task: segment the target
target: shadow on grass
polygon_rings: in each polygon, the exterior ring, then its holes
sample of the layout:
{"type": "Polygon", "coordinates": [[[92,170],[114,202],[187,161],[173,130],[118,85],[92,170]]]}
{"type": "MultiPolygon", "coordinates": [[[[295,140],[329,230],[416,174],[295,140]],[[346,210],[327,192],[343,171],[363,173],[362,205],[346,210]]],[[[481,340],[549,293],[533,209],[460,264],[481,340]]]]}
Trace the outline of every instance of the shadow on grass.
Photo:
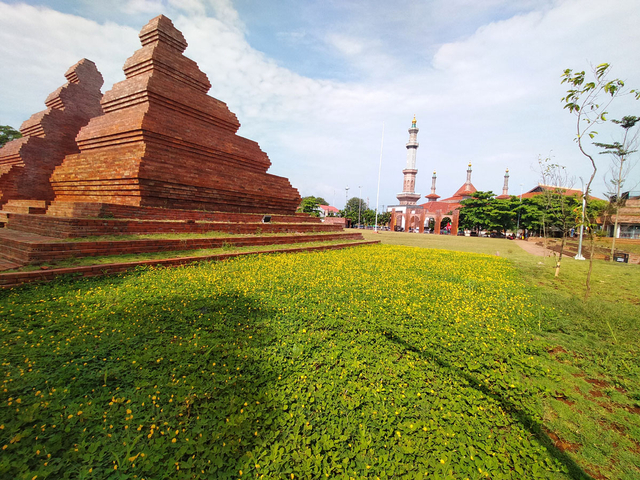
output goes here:
{"type": "MultiPolygon", "coordinates": [[[[129,295],[124,277],[82,282],[82,288],[95,288],[104,284],[118,285],[120,296],[99,296],[75,310],[67,305],[67,299],[51,302],[50,323],[38,315],[38,303],[27,305],[8,321],[7,335],[1,343],[3,358],[22,359],[27,353],[37,367],[12,381],[8,395],[25,399],[21,406],[29,415],[3,415],[9,411],[0,411],[0,421],[4,426],[2,437],[28,432],[41,425],[59,425],[38,438],[32,435],[10,445],[2,454],[8,462],[0,462],[0,478],[21,478],[25,476],[84,478],[92,468],[92,478],[192,478],[194,473],[210,478],[237,478],[239,470],[252,463],[254,453],[269,449],[269,439],[277,434],[278,417],[283,410],[271,400],[261,397],[264,386],[275,383],[282,373],[265,361],[262,354],[275,337],[267,323],[273,312],[251,296],[232,290],[213,295],[204,288],[194,295],[161,296],[155,291],[136,290],[129,295]],[[36,347],[10,340],[30,328],[44,328],[51,341],[36,347]],[[31,453],[37,449],[46,451],[56,460],[47,464],[31,453]],[[46,406],[32,393],[36,390],[49,391],[53,391],[46,406]]],[[[62,282],[42,289],[25,288],[23,294],[62,299],[67,289],[76,290],[79,284],[62,282]]]]}
{"type": "Polygon", "coordinates": [[[405,351],[434,362],[458,376],[465,379],[471,388],[475,389],[493,400],[497,403],[535,437],[540,444],[546,448],[549,453],[565,467],[570,478],[577,480],[593,480],[593,477],[588,474],[573,460],[564,452],[556,447],[554,443],[544,430],[543,425],[506,398],[488,388],[480,381],[471,374],[453,366],[445,360],[438,352],[422,350],[396,335],[395,333],[386,331],[382,335],[389,341],[397,345],[405,351]]]}

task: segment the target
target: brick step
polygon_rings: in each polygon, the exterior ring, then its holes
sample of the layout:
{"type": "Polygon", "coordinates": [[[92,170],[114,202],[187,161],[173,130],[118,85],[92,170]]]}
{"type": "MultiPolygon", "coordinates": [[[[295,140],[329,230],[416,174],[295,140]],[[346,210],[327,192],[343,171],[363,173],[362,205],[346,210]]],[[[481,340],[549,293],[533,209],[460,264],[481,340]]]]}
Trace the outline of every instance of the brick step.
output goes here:
{"type": "Polygon", "coordinates": [[[43,200],[16,199],[12,199],[8,200],[5,206],[9,205],[14,206],[30,207],[37,208],[42,208],[47,209],[47,201],[43,200]]]}
{"type": "Polygon", "coordinates": [[[0,258],[0,272],[3,271],[15,269],[20,267],[23,266],[22,264],[13,262],[5,259],[4,258],[0,258]]]}
{"type": "Polygon", "coordinates": [[[47,207],[47,201],[34,200],[14,199],[6,202],[2,207],[0,213],[3,213],[4,222],[6,219],[6,214],[11,213],[42,215],[46,213],[47,207]]]}
{"type": "Polygon", "coordinates": [[[187,220],[180,221],[105,219],[56,217],[45,215],[37,215],[9,214],[5,228],[58,238],[78,238],[90,236],[141,234],[181,233],[205,233],[214,231],[235,234],[282,233],[337,232],[343,230],[340,225],[304,222],[300,223],[286,222],[281,223],[204,221],[187,220]]]}
{"type": "Polygon", "coordinates": [[[35,265],[72,258],[132,254],[140,254],[156,252],[203,249],[210,248],[220,248],[224,246],[256,246],[341,240],[360,240],[364,237],[359,233],[339,233],[275,236],[227,237],[172,239],[152,239],[109,241],[88,241],[60,242],[48,237],[36,236],[3,228],[0,232],[0,258],[23,264],[35,265]]]}
{"type": "Polygon", "coordinates": [[[169,267],[183,265],[190,263],[202,261],[220,261],[241,256],[274,253],[297,253],[307,251],[315,251],[339,249],[375,244],[380,241],[363,241],[358,242],[302,247],[283,250],[266,249],[258,251],[222,254],[207,256],[171,258],[155,260],[95,265],[78,267],[55,269],[39,270],[27,272],[20,272],[0,273],[0,288],[10,288],[33,282],[46,282],[54,280],[57,276],[72,274],[84,277],[101,276],[124,272],[139,266],[151,266],[160,265],[169,267]]]}
{"type": "MultiPolygon", "coordinates": [[[[571,257],[577,255],[578,251],[578,248],[574,246],[569,246],[565,245],[563,252],[563,256],[571,257]]],[[[594,252],[594,259],[609,260],[609,255],[599,252],[597,248],[594,252]]],[[[590,253],[589,248],[584,248],[587,246],[583,245],[582,254],[586,259],[590,259],[590,253]]],[[[561,252],[560,251],[560,245],[549,245],[547,248],[557,253],[561,252]]]]}
{"type": "MultiPolygon", "coordinates": [[[[102,203],[52,201],[47,211],[47,216],[80,218],[87,217],[122,219],[155,220],[186,220],[249,223],[262,222],[265,214],[237,213],[178,209],[172,209],[153,207],[140,207],[102,203]]],[[[284,215],[275,214],[269,215],[271,223],[313,223],[318,224],[322,223],[320,219],[306,214],[284,215]]]]}
{"type": "Polygon", "coordinates": [[[2,208],[2,212],[6,214],[11,213],[25,214],[40,215],[44,215],[46,212],[46,208],[42,208],[27,206],[19,206],[6,204],[2,208]]]}

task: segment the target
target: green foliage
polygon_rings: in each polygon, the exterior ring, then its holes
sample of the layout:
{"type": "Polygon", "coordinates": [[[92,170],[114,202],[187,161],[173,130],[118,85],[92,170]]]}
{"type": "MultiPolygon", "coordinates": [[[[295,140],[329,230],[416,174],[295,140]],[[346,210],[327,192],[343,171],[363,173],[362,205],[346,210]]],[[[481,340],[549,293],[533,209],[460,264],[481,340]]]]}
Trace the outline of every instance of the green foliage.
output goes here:
{"type": "Polygon", "coordinates": [[[296,212],[302,213],[306,213],[316,217],[320,217],[320,210],[318,206],[320,204],[317,198],[312,196],[302,197],[301,203],[296,212]]]}
{"type": "Polygon", "coordinates": [[[349,218],[353,224],[357,224],[360,216],[360,222],[365,225],[374,225],[375,221],[375,210],[369,209],[366,201],[357,197],[353,197],[346,202],[345,209],[340,211],[340,216],[344,218],[349,218]]]}
{"type": "Polygon", "coordinates": [[[353,197],[348,200],[345,206],[345,212],[350,213],[355,212],[357,216],[358,211],[363,211],[368,209],[368,205],[366,201],[357,197],[353,197]]]}
{"type": "Polygon", "coordinates": [[[21,138],[22,134],[18,131],[7,125],[0,125],[0,148],[6,143],[15,139],[21,138]]]}
{"type": "Polygon", "coordinates": [[[459,225],[467,229],[488,230],[496,230],[505,231],[509,229],[514,229],[520,204],[516,197],[510,197],[507,199],[495,199],[493,192],[485,192],[480,191],[472,193],[472,198],[461,201],[459,225]]]}
{"type": "Polygon", "coordinates": [[[266,478],[485,478],[579,478],[565,473],[578,468],[550,442],[541,429],[540,399],[548,394],[531,381],[556,376],[540,365],[541,347],[531,342],[529,331],[537,323],[531,301],[510,262],[498,257],[402,247],[379,246],[301,255],[270,255],[168,269],[141,269],[130,275],[56,283],[0,292],[0,353],[4,379],[0,410],[0,478],[30,478],[230,478],[262,476],[266,478]]]}
{"type": "Polygon", "coordinates": [[[592,173],[586,185],[585,193],[588,202],[588,196],[591,192],[590,188],[597,171],[596,163],[593,157],[586,149],[583,139],[588,135],[591,140],[599,133],[594,129],[599,125],[607,122],[608,108],[617,97],[627,94],[632,94],[636,99],[640,99],[640,90],[634,89],[627,91],[623,79],[608,79],[611,67],[608,63],[602,63],[592,69],[593,80],[587,81],[585,71],[574,73],[572,69],[564,69],[561,83],[569,86],[566,96],[561,99],[564,104],[564,108],[576,116],[576,135],[575,139],[581,152],[589,161],[592,167],[592,173]]]}

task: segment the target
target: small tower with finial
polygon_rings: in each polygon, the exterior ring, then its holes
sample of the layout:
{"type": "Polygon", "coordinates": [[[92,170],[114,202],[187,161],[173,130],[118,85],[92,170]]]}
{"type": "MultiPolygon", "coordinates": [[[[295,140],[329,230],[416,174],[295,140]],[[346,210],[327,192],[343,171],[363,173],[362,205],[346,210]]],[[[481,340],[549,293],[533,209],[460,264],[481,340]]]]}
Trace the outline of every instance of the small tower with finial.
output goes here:
{"type": "Polygon", "coordinates": [[[504,196],[508,196],[508,189],[509,173],[509,169],[507,168],[505,172],[503,190],[502,195],[504,196]]]}
{"type": "Polygon", "coordinates": [[[404,178],[403,185],[403,192],[397,195],[400,205],[415,205],[420,197],[420,193],[415,193],[415,181],[418,170],[416,168],[416,156],[419,145],[417,141],[417,134],[419,130],[416,126],[417,122],[414,114],[411,127],[408,131],[410,134],[409,142],[406,144],[407,152],[406,168],[403,171],[404,178]]]}
{"type": "Polygon", "coordinates": [[[440,198],[440,196],[436,194],[436,171],[433,172],[432,181],[431,192],[430,194],[425,196],[425,198],[427,198],[429,202],[433,202],[438,200],[436,199],[440,198]]]}

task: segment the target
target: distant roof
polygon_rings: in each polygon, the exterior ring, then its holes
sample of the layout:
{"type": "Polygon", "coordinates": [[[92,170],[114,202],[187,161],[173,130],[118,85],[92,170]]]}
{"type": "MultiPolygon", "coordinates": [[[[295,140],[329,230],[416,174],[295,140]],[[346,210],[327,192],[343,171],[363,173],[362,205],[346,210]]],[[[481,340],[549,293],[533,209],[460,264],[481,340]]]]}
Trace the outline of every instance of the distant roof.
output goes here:
{"type": "Polygon", "coordinates": [[[318,205],[323,211],[328,212],[332,212],[336,213],[339,212],[339,209],[335,207],[326,205],[318,205]]]}
{"type": "Polygon", "coordinates": [[[432,213],[436,213],[439,209],[444,214],[460,207],[460,204],[456,202],[433,201],[427,202],[417,206],[424,208],[427,212],[432,213]]]}
{"type": "MultiPolygon", "coordinates": [[[[568,188],[564,187],[551,185],[540,184],[538,185],[522,195],[522,198],[531,198],[540,194],[545,191],[549,191],[551,190],[557,193],[567,196],[582,196],[582,191],[579,189],[568,188]]],[[[589,198],[597,200],[603,200],[590,194],[589,198]]]]}

